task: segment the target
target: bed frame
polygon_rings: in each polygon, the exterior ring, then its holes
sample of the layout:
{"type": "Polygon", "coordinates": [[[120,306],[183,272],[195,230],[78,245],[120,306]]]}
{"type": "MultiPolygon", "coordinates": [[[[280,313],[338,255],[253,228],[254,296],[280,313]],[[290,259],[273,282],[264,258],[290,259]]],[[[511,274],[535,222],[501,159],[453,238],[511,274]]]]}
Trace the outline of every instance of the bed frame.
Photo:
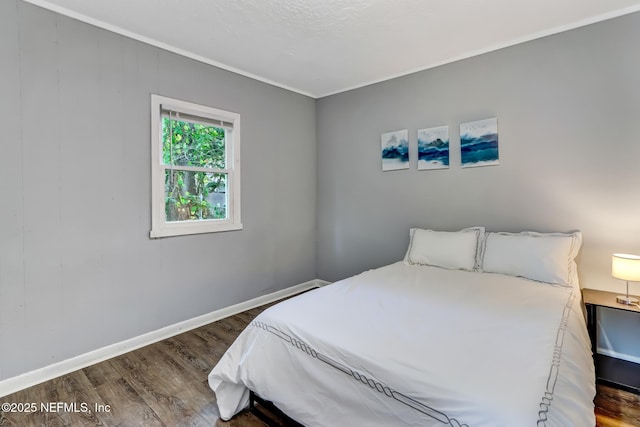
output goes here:
{"type": "Polygon", "coordinates": [[[254,392],[250,391],[249,411],[265,423],[270,427],[305,427],[289,417],[271,402],[264,399],[259,396],[254,392]]]}

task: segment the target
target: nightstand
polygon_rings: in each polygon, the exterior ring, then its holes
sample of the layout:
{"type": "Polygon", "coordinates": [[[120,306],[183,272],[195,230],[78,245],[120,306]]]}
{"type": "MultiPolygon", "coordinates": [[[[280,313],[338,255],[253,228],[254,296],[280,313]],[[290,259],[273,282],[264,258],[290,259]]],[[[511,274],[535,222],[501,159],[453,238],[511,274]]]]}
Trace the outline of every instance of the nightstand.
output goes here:
{"type": "Polygon", "coordinates": [[[607,385],[628,391],[633,393],[640,394],[640,364],[630,362],[597,353],[598,307],[634,312],[640,314],[640,308],[622,304],[616,302],[616,293],[590,289],[583,289],[582,293],[587,315],[587,326],[592,346],[596,371],[596,378],[598,383],[607,385]]]}

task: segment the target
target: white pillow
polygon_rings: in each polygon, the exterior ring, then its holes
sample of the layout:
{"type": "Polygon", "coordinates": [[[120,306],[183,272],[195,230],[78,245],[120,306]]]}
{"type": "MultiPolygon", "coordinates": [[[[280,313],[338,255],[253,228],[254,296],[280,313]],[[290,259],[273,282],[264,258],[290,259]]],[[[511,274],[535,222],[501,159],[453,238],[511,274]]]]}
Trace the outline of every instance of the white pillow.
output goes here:
{"type": "Polygon", "coordinates": [[[404,260],[406,265],[427,265],[440,267],[448,269],[459,269],[472,271],[477,269],[479,265],[480,244],[484,233],[484,227],[472,227],[455,232],[437,231],[414,228],[410,228],[410,243],[404,260]]]}
{"type": "Polygon", "coordinates": [[[481,271],[490,272],[522,277],[537,281],[554,284],[578,286],[577,269],[575,260],[582,242],[582,236],[580,232],[568,233],[539,233],[533,232],[511,233],[499,233],[491,232],[486,234],[483,246],[481,271]]]}

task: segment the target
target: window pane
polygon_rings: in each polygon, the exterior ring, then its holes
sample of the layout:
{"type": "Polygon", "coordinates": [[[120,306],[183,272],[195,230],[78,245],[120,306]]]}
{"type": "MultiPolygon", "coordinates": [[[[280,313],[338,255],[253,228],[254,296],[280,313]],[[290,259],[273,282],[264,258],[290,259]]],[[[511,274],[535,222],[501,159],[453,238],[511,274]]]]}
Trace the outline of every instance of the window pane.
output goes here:
{"type": "Polygon", "coordinates": [[[165,170],[165,205],[166,221],[194,221],[216,219],[227,219],[227,174],[196,172],[176,170],[165,170]]]}
{"type": "Polygon", "coordinates": [[[176,120],[172,120],[163,116],[163,161],[164,165],[205,167],[223,169],[225,168],[225,129],[205,124],[176,120]]]}

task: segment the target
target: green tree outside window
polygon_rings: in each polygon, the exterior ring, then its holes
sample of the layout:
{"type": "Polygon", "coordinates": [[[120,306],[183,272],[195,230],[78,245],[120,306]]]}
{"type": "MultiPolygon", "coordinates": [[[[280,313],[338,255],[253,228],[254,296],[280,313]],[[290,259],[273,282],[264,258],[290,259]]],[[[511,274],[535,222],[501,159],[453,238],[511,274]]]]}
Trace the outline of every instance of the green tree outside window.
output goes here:
{"type": "Polygon", "coordinates": [[[226,168],[225,129],[200,123],[176,120],[163,117],[163,164],[170,166],[165,173],[165,212],[167,221],[183,221],[227,218],[226,198],[227,174],[218,172],[226,168]],[[183,167],[212,169],[212,172],[184,170],[183,167]]]}

